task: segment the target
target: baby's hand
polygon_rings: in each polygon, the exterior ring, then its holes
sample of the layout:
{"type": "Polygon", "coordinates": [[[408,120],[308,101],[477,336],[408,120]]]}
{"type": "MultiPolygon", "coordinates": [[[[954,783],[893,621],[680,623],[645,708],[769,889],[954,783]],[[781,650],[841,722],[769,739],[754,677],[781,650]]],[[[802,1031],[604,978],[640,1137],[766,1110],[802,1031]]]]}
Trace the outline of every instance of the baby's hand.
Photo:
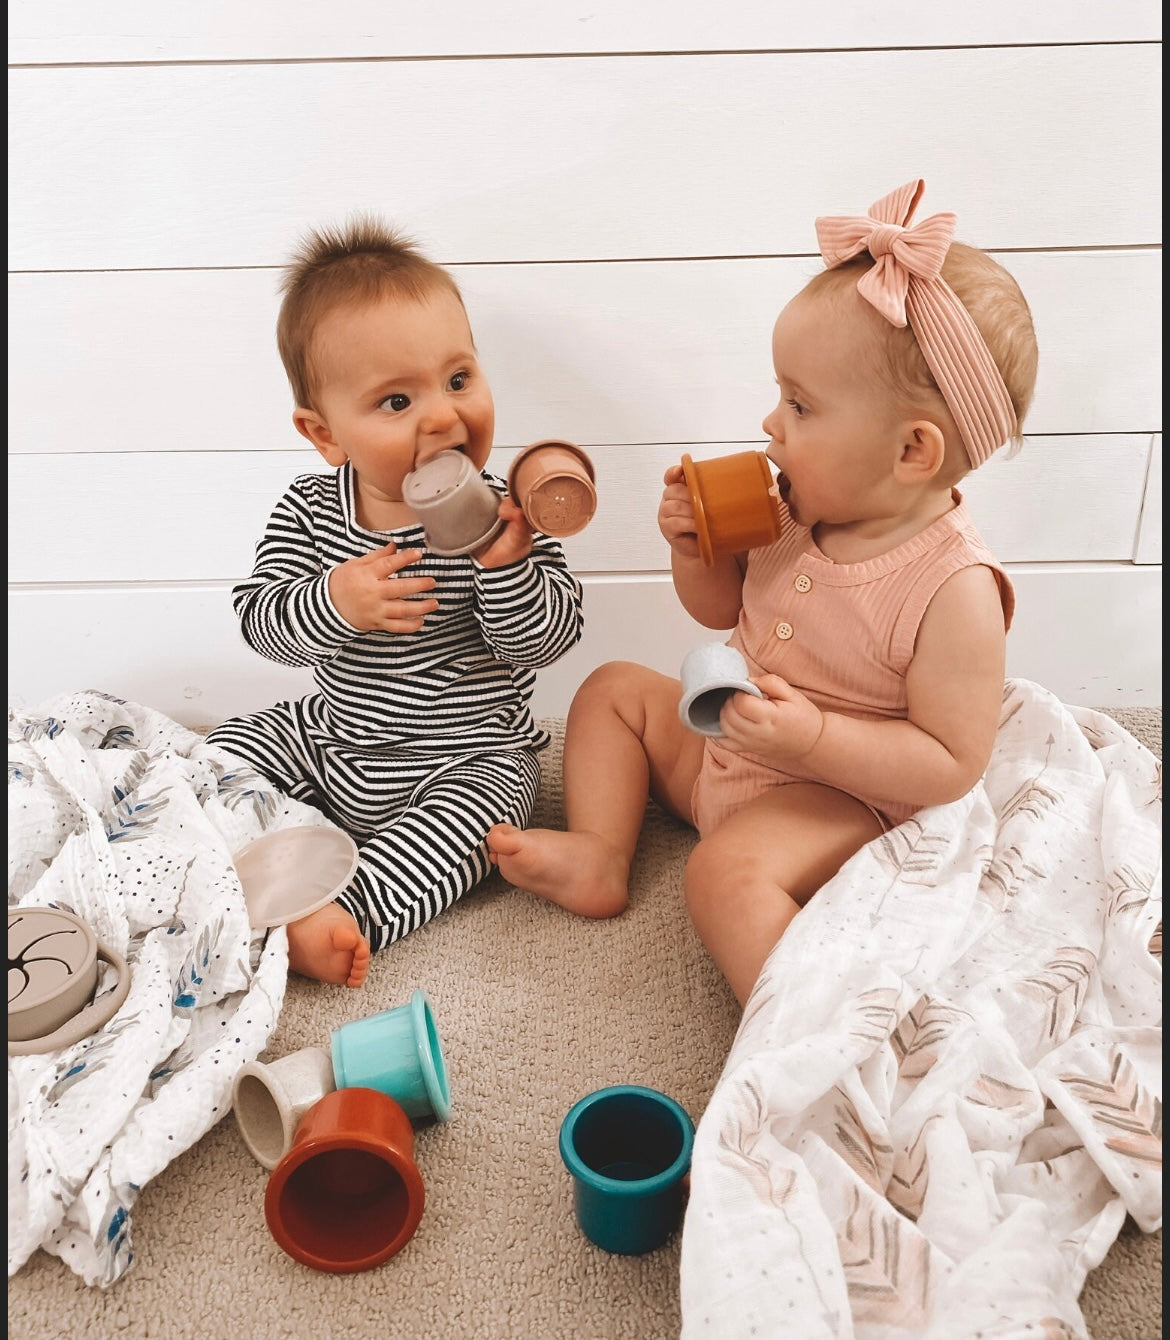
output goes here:
{"type": "Polygon", "coordinates": [[[683,468],[680,464],[668,467],[664,476],[665,487],[658,509],[657,519],[660,531],[673,550],[682,557],[699,558],[700,552],[697,536],[697,525],[689,488],[685,482],[683,468]]]}
{"type": "Polygon", "coordinates": [[[382,548],[344,562],[330,571],[328,583],[329,595],[339,614],[355,627],[364,631],[377,630],[396,633],[418,632],[424,625],[425,616],[438,608],[438,599],[421,597],[436,587],[434,577],[404,577],[397,574],[422,558],[423,550],[412,549],[399,552],[393,540],[382,548]]]}
{"type": "Polygon", "coordinates": [[[746,693],[734,693],[723,706],[720,721],[725,737],[723,743],[734,751],[756,754],[780,766],[801,759],[815,747],[823,728],[824,717],[820,709],[802,693],[779,676],[766,673],[751,680],[765,696],[761,699],[746,693]]]}
{"type": "Polygon", "coordinates": [[[533,530],[519,505],[509,497],[504,497],[500,502],[499,515],[506,523],[504,528],[485,549],[475,554],[475,559],[482,567],[491,569],[504,567],[527,558],[531,554],[533,545],[533,530]]]}

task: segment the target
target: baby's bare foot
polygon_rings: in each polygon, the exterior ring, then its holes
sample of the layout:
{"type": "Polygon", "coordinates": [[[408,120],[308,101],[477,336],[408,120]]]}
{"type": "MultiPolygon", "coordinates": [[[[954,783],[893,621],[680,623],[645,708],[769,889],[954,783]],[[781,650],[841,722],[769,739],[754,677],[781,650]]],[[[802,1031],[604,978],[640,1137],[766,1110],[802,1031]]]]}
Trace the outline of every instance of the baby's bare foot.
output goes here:
{"type": "Polygon", "coordinates": [[[507,881],[579,915],[598,918],[614,917],[627,907],[629,866],[622,854],[596,834],[542,829],[523,830],[503,823],[492,828],[486,836],[491,858],[507,881]]]}
{"type": "Polygon", "coordinates": [[[303,976],[328,983],[357,988],[363,985],[369,969],[371,952],[368,940],[362,935],[355,919],[344,907],[334,902],[287,926],[290,969],[303,976]]]}

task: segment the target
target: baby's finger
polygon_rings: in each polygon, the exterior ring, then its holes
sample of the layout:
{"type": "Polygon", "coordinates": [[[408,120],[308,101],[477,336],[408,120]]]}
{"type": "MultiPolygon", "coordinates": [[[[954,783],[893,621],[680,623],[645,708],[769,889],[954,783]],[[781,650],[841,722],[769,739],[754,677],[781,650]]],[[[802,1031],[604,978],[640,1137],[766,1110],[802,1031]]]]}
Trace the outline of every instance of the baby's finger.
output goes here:
{"type": "Polygon", "coordinates": [[[406,633],[417,632],[423,628],[427,615],[434,612],[437,607],[437,602],[401,602],[400,608],[391,615],[389,608],[384,616],[378,621],[377,626],[381,630],[394,633],[406,633]]]}
{"type": "Polygon", "coordinates": [[[752,681],[767,698],[783,701],[791,701],[796,695],[787,681],[776,674],[766,673],[753,677],[752,681]]]}
{"type": "Polygon", "coordinates": [[[507,523],[511,523],[515,521],[521,521],[531,529],[523,510],[517,502],[508,495],[501,499],[498,516],[507,523]]]}
{"type": "Polygon", "coordinates": [[[421,560],[424,553],[422,549],[412,548],[399,551],[392,541],[380,551],[376,551],[374,556],[375,562],[381,576],[388,577],[421,560]]]}
{"type": "Polygon", "coordinates": [[[438,581],[433,577],[403,577],[390,575],[385,578],[385,598],[390,601],[405,600],[410,597],[434,590],[438,581]]]}

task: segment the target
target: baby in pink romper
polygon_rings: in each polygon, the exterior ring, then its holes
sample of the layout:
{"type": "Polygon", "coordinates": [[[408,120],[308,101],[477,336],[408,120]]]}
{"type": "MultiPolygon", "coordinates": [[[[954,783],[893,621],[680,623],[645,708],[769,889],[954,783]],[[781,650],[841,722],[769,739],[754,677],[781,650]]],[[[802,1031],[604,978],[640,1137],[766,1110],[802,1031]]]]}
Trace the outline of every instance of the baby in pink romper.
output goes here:
{"type": "Polygon", "coordinates": [[[487,835],[491,857],[508,881],[584,916],[613,917],[627,906],[629,871],[649,797],[700,832],[686,870],[686,899],[693,924],[742,1006],[768,955],[802,905],[862,846],[924,807],[959,799],[980,781],[991,756],[1004,685],[1005,643],[1015,601],[1009,580],[978,534],[957,485],[1009,441],[1017,446],[1035,383],[1038,352],[1029,307],[1013,277],[986,253],[952,241],[954,215],[938,214],[911,225],[923,184],[915,180],[876,203],[866,216],[821,218],[815,225],[826,268],[788,303],[773,326],[772,353],[780,400],[762,423],[778,474],[784,526],[774,545],[704,563],[681,465],[668,469],[657,522],[670,547],[675,591],[687,612],[706,628],[729,629],[763,697],[734,693],[722,708],[718,740],[690,732],[679,719],[680,681],[639,665],[617,661],[598,668],[580,687],[569,710],[564,751],[565,831],[496,826],[487,835]]]}

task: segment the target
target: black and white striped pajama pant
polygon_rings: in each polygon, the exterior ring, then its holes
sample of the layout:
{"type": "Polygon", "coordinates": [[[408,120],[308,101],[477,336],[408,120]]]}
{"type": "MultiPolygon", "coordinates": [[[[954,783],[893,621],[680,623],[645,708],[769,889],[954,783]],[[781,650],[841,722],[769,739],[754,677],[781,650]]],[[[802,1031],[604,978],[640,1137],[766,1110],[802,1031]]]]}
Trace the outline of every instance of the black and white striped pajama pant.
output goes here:
{"type": "Polygon", "coordinates": [[[429,921],[481,882],[491,870],[485,835],[496,822],[527,826],[541,781],[538,753],[533,747],[474,749],[444,756],[394,747],[384,753],[357,749],[326,738],[298,700],[223,722],[206,739],[256,769],[284,793],[317,808],[352,837],[359,846],[359,863],[351,883],[336,901],[350,910],[375,952],[429,921]]]}

